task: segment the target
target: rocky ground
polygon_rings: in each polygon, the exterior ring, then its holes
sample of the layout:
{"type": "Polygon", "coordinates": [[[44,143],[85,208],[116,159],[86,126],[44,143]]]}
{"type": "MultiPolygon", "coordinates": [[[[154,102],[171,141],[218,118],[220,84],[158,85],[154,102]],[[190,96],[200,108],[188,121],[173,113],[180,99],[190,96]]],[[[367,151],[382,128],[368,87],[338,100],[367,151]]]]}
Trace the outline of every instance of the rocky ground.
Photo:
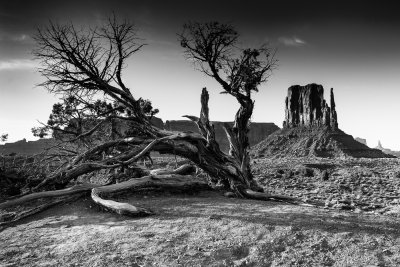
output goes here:
{"type": "Polygon", "coordinates": [[[223,192],[205,191],[190,195],[151,191],[143,191],[116,199],[153,210],[156,215],[135,219],[121,216],[99,210],[87,196],[71,203],[58,205],[6,227],[0,228],[0,266],[243,266],[400,266],[400,206],[398,202],[400,190],[400,159],[343,159],[339,160],[307,158],[287,159],[254,159],[253,168],[256,178],[270,193],[294,196],[310,202],[322,203],[320,208],[306,207],[271,201],[258,201],[223,197],[223,192]]]}
{"type": "Polygon", "coordinates": [[[310,158],[277,158],[275,159],[255,159],[253,162],[253,169],[257,180],[265,187],[268,192],[301,198],[306,201],[322,203],[327,208],[347,209],[355,212],[370,211],[382,213],[389,213],[399,205],[400,201],[400,159],[332,159],[310,158]]]}
{"type": "Polygon", "coordinates": [[[189,266],[330,266],[400,266],[400,224],[396,218],[372,214],[356,214],[345,211],[310,208],[280,203],[227,198],[217,192],[203,192],[193,195],[179,195],[154,193],[150,192],[127,197],[121,200],[137,205],[153,209],[157,215],[144,218],[134,219],[100,211],[95,207],[89,199],[81,199],[72,203],[55,207],[26,219],[0,232],[0,266],[15,267],[28,266],[189,266]]]}

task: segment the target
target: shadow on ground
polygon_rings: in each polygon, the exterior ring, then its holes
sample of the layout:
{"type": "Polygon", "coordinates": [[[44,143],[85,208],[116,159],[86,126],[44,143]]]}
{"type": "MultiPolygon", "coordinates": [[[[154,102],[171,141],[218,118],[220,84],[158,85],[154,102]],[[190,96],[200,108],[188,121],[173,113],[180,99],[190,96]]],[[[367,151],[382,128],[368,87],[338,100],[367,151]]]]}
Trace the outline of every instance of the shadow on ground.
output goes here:
{"type": "Polygon", "coordinates": [[[20,221],[3,230],[0,236],[0,264],[12,266],[32,266],[32,262],[45,266],[219,266],[400,266],[400,225],[395,218],[305,207],[280,203],[227,198],[216,192],[202,192],[192,195],[188,195],[154,192],[148,192],[119,199],[134,205],[152,209],[156,215],[140,218],[131,218],[102,211],[88,198],[83,198],[71,203],[58,206],[20,221]]]}
{"type": "MultiPolygon", "coordinates": [[[[266,224],[270,226],[286,226],[299,227],[305,229],[318,229],[331,232],[350,232],[354,231],[372,234],[389,234],[396,237],[400,235],[400,223],[394,218],[372,214],[357,214],[350,212],[297,206],[280,202],[227,198],[216,192],[203,192],[193,195],[182,195],[155,193],[150,192],[144,195],[120,198],[119,200],[138,206],[148,208],[154,211],[155,215],[147,217],[159,220],[174,220],[187,217],[217,220],[225,219],[232,220],[237,220],[247,223],[266,224]]],[[[63,204],[22,220],[10,226],[11,227],[41,220],[50,217],[56,221],[42,226],[46,227],[75,226],[93,224],[102,224],[112,226],[125,225],[129,222],[146,219],[144,218],[132,218],[111,213],[102,210],[98,207],[88,198],[83,198],[71,203],[63,204]],[[65,216],[67,219],[57,219],[65,216]]]]}

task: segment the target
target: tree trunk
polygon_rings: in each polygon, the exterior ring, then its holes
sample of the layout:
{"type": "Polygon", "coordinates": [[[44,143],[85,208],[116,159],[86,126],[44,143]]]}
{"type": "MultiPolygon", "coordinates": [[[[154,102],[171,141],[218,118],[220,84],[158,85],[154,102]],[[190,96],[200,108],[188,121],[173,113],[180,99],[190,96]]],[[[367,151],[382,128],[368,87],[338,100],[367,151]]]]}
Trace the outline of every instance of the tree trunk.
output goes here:
{"type": "Polygon", "coordinates": [[[107,210],[123,215],[132,216],[144,216],[154,214],[151,210],[144,208],[134,206],[127,203],[123,203],[110,200],[106,200],[101,198],[109,194],[121,193],[125,191],[133,192],[138,189],[147,188],[151,187],[151,188],[174,189],[174,190],[178,189],[184,191],[191,191],[209,189],[208,184],[191,176],[187,176],[172,174],[166,175],[155,175],[147,176],[137,179],[132,179],[128,181],[116,184],[94,188],[91,193],[91,196],[94,202],[107,210]]]}
{"type": "Polygon", "coordinates": [[[42,211],[55,205],[74,200],[82,196],[91,191],[92,200],[101,207],[109,211],[123,215],[131,216],[135,217],[140,216],[145,216],[153,214],[152,210],[134,206],[128,203],[123,203],[111,200],[104,199],[105,196],[120,194],[128,191],[134,193],[135,190],[148,188],[155,189],[159,188],[165,190],[171,189],[175,191],[186,192],[191,192],[210,189],[209,185],[204,181],[187,174],[192,173],[194,169],[192,165],[186,164],[172,171],[162,170],[155,170],[149,175],[139,178],[134,178],[122,183],[102,186],[94,184],[81,184],[65,189],[34,193],[15,199],[0,203],[0,209],[6,211],[0,218],[0,226],[7,225],[26,217],[42,211]],[[12,208],[16,206],[26,205],[28,202],[28,206],[21,211],[19,208],[18,212],[13,212],[12,208]],[[46,200],[43,204],[38,201],[39,205],[32,208],[32,203],[38,200],[46,200]]]}
{"type": "Polygon", "coordinates": [[[263,191],[253,179],[250,167],[248,132],[249,132],[249,121],[253,112],[254,102],[249,98],[245,100],[240,100],[241,107],[236,115],[233,127],[226,124],[224,126],[230,145],[229,155],[224,154],[219,148],[218,144],[215,140],[215,133],[214,128],[209,119],[209,114],[208,103],[209,97],[206,88],[203,88],[201,98],[201,108],[200,119],[193,116],[185,116],[196,122],[202,135],[206,140],[206,144],[198,143],[197,147],[199,151],[199,159],[195,158],[191,159],[193,161],[221,184],[234,191],[239,196],[244,197],[244,189],[250,189],[258,191],[263,191]]]}
{"type": "Polygon", "coordinates": [[[229,139],[231,143],[230,155],[223,153],[215,139],[215,133],[214,128],[209,119],[209,113],[208,104],[209,96],[205,87],[201,95],[201,107],[200,118],[193,116],[185,116],[197,123],[201,134],[190,132],[183,132],[175,133],[162,130],[147,124],[141,127],[141,124],[135,124],[139,129],[137,130],[147,133],[148,138],[142,138],[136,137],[110,141],[100,145],[76,157],[70,166],[48,177],[40,184],[33,189],[36,191],[46,185],[55,184],[65,186],[69,181],[87,173],[106,168],[111,168],[120,167],[126,165],[131,165],[144,154],[151,150],[166,154],[174,154],[190,160],[210,175],[210,182],[220,185],[235,192],[237,196],[244,197],[244,189],[251,189],[257,191],[261,190],[254,181],[250,169],[250,162],[248,152],[249,143],[247,135],[248,131],[248,124],[253,108],[253,101],[246,102],[246,105],[242,105],[237,114],[233,128],[226,127],[229,139]],[[116,146],[129,148],[130,145],[136,145],[135,149],[126,150],[125,152],[113,158],[106,159],[102,161],[88,161],[92,155],[97,155],[110,148],[116,146]],[[154,137],[155,135],[156,139],[148,139],[154,137]]]}
{"type": "Polygon", "coordinates": [[[240,170],[243,176],[243,183],[247,185],[247,187],[255,189],[259,191],[260,189],[253,179],[253,176],[251,172],[250,162],[249,151],[250,146],[248,136],[250,123],[250,119],[253,112],[254,106],[254,102],[249,98],[247,99],[240,99],[239,102],[241,105],[235,117],[234,123],[232,128],[229,124],[224,124],[224,128],[226,132],[230,145],[229,155],[232,156],[240,167],[240,170]]]}

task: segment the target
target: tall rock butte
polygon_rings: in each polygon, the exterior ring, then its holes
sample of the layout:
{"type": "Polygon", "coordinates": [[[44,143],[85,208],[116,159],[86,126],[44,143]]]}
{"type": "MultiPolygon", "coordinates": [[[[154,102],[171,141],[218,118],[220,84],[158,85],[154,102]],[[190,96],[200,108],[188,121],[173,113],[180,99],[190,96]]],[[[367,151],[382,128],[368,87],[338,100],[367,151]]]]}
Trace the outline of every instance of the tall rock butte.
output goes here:
{"type": "Polygon", "coordinates": [[[315,84],[310,84],[305,86],[298,86],[300,85],[291,86],[288,90],[288,94],[285,101],[285,120],[283,124],[284,128],[292,128],[302,126],[308,126],[312,127],[317,126],[325,126],[334,129],[338,129],[337,115],[335,107],[334,93],[332,87],[330,94],[330,108],[324,98],[324,89],[321,85],[315,84]]]}
{"type": "Polygon", "coordinates": [[[277,131],[270,135],[264,140],[252,147],[251,154],[254,157],[306,157],[310,156],[323,157],[347,157],[382,158],[393,157],[377,149],[372,149],[365,145],[357,141],[351,136],[339,129],[334,94],[332,88],[330,91],[330,104],[329,106],[324,98],[324,88],[320,85],[314,83],[303,86],[296,85],[288,88],[288,92],[285,102],[285,120],[283,123],[283,129],[277,131]]]}

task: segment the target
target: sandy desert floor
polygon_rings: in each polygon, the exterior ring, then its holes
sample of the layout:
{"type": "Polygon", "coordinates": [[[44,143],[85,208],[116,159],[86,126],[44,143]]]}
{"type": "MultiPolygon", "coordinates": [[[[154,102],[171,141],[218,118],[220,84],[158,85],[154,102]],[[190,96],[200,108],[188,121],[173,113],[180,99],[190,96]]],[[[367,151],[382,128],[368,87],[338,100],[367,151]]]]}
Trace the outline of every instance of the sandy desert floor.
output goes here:
{"type": "Polygon", "coordinates": [[[191,195],[175,194],[168,192],[143,191],[127,196],[121,196],[115,199],[151,209],[157,215],[134,219],[102,211],[87,197],[65,204],[59,205],[13,224],[0,230],[0,266],[296,266],[400,266],[400,205],[397,197],[400,193],[400,160],[371,160],[363,159],[341,160],[304,159],[276,160],[258,159],[253,162],[254,176],[268,192],[289,195],[308,201],[317,201],[324,204],[319,208],[296,206],[283,203],[237,199],[224,197],[221,192],[205,191],[191,195]]]}
{"type": "Polygon", "coordinates": [[[0,232],[0,266],[400,266],[400,223],[396,217],[373,214],[357,214],[353,212],[296,206],[279,203],[227,198],[216,192],[203,192],[193,195],[175,195],[168,193],[150,192],[122,199],[133,204],[152,208],[157,215],[138,219],[124,217],[101,211],[88,199],[81,199],[69,204],[55,207],[23,220],[16,224],[4,229],[0,232]]]}

